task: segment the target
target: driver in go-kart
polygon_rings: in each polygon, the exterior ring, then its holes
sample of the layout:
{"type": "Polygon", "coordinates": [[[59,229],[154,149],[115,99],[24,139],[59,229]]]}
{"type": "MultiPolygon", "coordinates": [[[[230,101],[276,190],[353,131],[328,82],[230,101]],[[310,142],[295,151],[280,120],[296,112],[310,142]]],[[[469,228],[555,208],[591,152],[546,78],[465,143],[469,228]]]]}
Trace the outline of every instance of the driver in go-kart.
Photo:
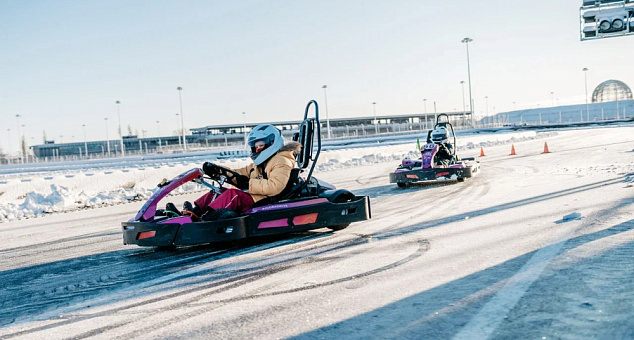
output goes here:
{"type": "MultiPolygon", "coordinates": [[[[215,220],[221,217],[230,217],[226,214],[234,216],[247,210],[257,201],[280,194],[285,188],[290,177],[291,171],[296,165],[295,155],[301,151],[301,144],[293,141],[285,144],[280,131],[272,125],[268,124],[255,126],[248,136],[248,145],[251,150],[252,163],[242,168],[230,169],[240,175],[234,177],[228,176],[228,182],[234,185],[239,189],[227,189],[213,200],[214,192],[207,193],[194,201],[194,205],[186,201],[183,208],[183,213],[192,215],[192,218],[207,221],[215,220]]],[[[223,172],[222,167],[210,162],[205,162],[202,167],[204,173],[212,178],[218,178],[223,172]]]]}
{"type": "Polygon", "coordinates": [[[441,126],[437,126],[432,132],[431,137],[433,143],[438,145],[438,150],[435,156],[435,162],[437,165],[448,166],[450,165],[454,156],[453,153],[453,146],[449,139],[449,132],[445,127],[441,126]]]}

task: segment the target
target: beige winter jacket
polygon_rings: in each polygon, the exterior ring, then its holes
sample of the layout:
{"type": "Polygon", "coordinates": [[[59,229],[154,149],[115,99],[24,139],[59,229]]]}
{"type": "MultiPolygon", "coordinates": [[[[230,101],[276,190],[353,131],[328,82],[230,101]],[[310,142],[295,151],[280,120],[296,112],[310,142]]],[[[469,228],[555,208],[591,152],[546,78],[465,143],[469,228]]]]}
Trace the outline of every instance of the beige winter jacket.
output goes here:
{"type": "Polygon", "coordinates": [[[249,193],[255,202],[268,197],[274,196],[282,192],[286,186],[289,179],[291,171],[296,165],[295,155],[301,151],[302,144],[296,142],[290,142],[285,145],[274,155],[266,162],[258,166],[253,163],[245,167],[232,170],[242,175],[249,177],[249,193]],[[266,180],[261,172],[263,167],[266,174],[266,180]]]}

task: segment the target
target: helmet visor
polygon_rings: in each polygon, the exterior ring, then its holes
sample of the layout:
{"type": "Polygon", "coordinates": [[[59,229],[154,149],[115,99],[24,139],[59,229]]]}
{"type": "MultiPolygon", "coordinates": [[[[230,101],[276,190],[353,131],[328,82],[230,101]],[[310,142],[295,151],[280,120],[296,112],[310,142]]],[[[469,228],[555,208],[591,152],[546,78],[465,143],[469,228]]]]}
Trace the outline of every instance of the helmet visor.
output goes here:
{"type": "Polygon", "coordinates": [[[266,136],[254,139],[249,139],[248,144],[251,148],[255,147],[257,142],[264,142],[265,145],[270,145],[274,142],[275,136],[274,134],[270,134],[266,136]]]}
{"type": "Polygon", "coordinates": [[[275,135],[271,134],[263,138],[256,139],[247,141],[252,153],[255,154],[260,152],[264,150],[273,144],[275,135]]]}
{"type": "Polygon", "coordinates": [[[432,134],[432,140],[437,142],[442,141],[448,138],[446,133],[439,133],[437,134],[432,134]]]}

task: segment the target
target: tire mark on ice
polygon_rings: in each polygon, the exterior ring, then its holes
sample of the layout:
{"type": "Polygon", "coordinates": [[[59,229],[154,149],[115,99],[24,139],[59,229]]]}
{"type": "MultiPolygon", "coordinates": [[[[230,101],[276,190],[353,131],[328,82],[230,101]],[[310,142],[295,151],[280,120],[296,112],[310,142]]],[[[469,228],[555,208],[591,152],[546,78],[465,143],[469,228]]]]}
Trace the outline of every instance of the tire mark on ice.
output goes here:
{"type": "MultiPolygon", "coordinates": [[[[429,241],[425,240],[421,240],[415,252],[399,260],[381,267],[360,273],[328,281],[307,286],[266,293],[241,296],[204,303],[198,303],[200,298],[209,296],[227,289],[222,288],[198,297],[193,298],[186,302],[173,305],[176,308],[182,308],[184,303],[188,307],[201,307],[194,311],[187,312],[186,316],[177,316],[170,319],[164,320],[158,325],[152,325],[142,328],[138,328],[131,332],[124,334],[121,338],[132,338],[144,335],[152,331],[169,326],[177,322],[181,322],[221,307],[224,304],[235,302],[255,299],[299,292],[342,283],[363,278],[395,268],[411,261],[421,256],[430,249],[429,241]]],[[[82,339],[87,338],[99,334],[91,331],[71,339],[82,339]]],[[[101,332],[110,330],[107,325],[101,332]]],[[[284,270],[294,267],[295,266],[287,266],[284,270]]],[[[123,324],[114,326],[119,328],[123,324]]]]}
{"type": "MultiPolygon", "coordinates": [[[[97,317],[112,315],[134,308],[194,293],[196,294],[184,302],[178,302],[157,311],[177,309],[187,304],[197,302],[202,298],[250,283],[305,263],[314,263],[315,259],[303,257],[295,260],[283,262],[273,266],[266,264],[257,270],[245,273],[240,273],[236,277],[235,272],[227,272],[220,276],[221,281],[216,281],[199,286],[119,307],[112,308],[102,312],[77,316],[73,315],[64,315],[63,311],[54,311],[51,315],[37,319],[43,319],[47,318],[52,319],[61,317],[65,320],[42,326],[1,336],[0,339],[26,335],[48,330],[97,317]]],[[[424,239],[416,252],[406,258],[380,268],[319,284],[292,289],[285,291],[268,293],[252,296],[238,297],[242,300],[289,293],[300,290],[314,289],[326,285],[330,285],[363,277],[394,268],[408,262],[421,255],[429,248],[429,243],[424,239]]],[[[134,320],[129,320],[90,331],[81,335],[71,338],[74,339],[81,339],[94,336],[139,320],[135,318],[134,320]]],[[[367,243],[367,238],[359,237],[354,240],[341,241],[327,249],[323,250],[318,254],[326,253],[330,251],[343,249],[340,243],[345,243],[348,247],[367,243]]],[[[150,282],[129,288],[128,297],[138,297],[138,291],[144,287],[148,287],[167,282],[167,278],[160,278],[150,282]]],[[[112,296],[84,302],[81,306],[72,307],[76,310],[100,304],[100,300],[112,302],[112,296]]],[[[181,272],[172,274],[172,280],[180,279],[186,275],[181,272]]],[[[188,313],[188,318],[177,318],[182,321],[195,316],[188,313]]],[[[154,314],[157,310],[147,312],[154,314]]],[[[200,268],[192,268],[200,272],[200,268]]],[[[121,301],[125,297],[116,299],[121,301]]],[[[162,322],[161,325],[169,325],[162,322]]],[[[156,329],[157,325],[151,328],[156,329]]]]}

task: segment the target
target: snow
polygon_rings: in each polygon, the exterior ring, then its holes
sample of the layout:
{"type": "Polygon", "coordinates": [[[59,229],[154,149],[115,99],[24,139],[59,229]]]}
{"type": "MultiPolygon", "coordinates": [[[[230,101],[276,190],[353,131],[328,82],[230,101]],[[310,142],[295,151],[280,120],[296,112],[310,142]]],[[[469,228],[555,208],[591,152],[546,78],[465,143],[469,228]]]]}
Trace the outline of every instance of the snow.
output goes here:
{"type": "MultiPolygon", "coordinates": [[[[20,167],[21,173],[8,172],[0,176],[0,222],[34,217],[43,214],[106,206],[125,203],[149,198],[163,178],[169,179],[192,168],[201,166],[204,161],[213,156],[207,153],[200,153],[185,158],[168,155],[163,158],[158,155],[144,158],[139,164],[135,165],[129,159],[77,162],[64,165],[50,164],[50,171],[46,172],[46,164],[27,165],[20,167]]],[[[406,157],[417,158],[421,155],[415,150],[416,139],[406,141],[398,141],[394,144],[388,140],[380,144],[362,144],[367,140],[356,140],[356,147],[335,147],[331,150],[322,151],[317,162],[316,171],[321,172],[387,162],[398,162],[406,157]]],[[[521,132],[490,133],[464,136],[457,140],[458,151],[462,151],[512,143],[556,135],[552,132],[519,131],[521,132]]],[[[244,166],[250,162],[249,158],[231,159],[215,159],[216,164],[232,168],[244,166]]],[[[205,190],[204,187],[192,183],[179,188],[175,194],[205,190]]]]}
{"type": "MultiPolygon", "coordinates": [[[[634,242],[634,192],[631,185],[634,174],[633,127],[567,130],[523,136],[485,136],[461,153],[462,157],[478,156],[480,143],[487,143],[479,175],[462,183],[443,181],[400,189],[386,180],[400,160],[398,154],[411,152],[415,143],[383,145],[324,151],[322,161],[331,165],[316,174],[319,179],[371,198],[372,218],[333,233],[325,229],[228,245],[201,245],[166,251],[122,245],[120,222],[134,215],[144,201],[62,213],[40,214],[38,220],[22,219],[0,224],[0,338],[183,339],[237,338],[278,339],[366,339],[370,338],[407,339],[491,338],[502,339],[630,339],[634,327],[632,261],[634,242]],[[510,142],[515,145],[517,156],[509,156],[510,142]],[[547,140],[551,153],[541,153],[547,140]]],[[[200,164],[194,161],[141,169],[138,174],[157,172],[156,178],[148,179],[148,191],[168,171],[178,172],[200,164]]],[[[58,197],[82,191],[56,188],[54,196],[49,181],[31,202],[54,200],[61,206],[71,201],[58,197]]],[[[113,181],[117,189],[133,191],[144,185],[127,180],[113,181]]],[[[193,186],[174,199],[190,199],[199,195],[193,186]]],[[[115,166],[100,170],[123,176],[128,174],[115,166]]],[[[71,182],[67,172],[50,175],[71,182]]],[[[74,169],[72,173],[89,172],[96,176],[100,171],[74,169]]]]}

